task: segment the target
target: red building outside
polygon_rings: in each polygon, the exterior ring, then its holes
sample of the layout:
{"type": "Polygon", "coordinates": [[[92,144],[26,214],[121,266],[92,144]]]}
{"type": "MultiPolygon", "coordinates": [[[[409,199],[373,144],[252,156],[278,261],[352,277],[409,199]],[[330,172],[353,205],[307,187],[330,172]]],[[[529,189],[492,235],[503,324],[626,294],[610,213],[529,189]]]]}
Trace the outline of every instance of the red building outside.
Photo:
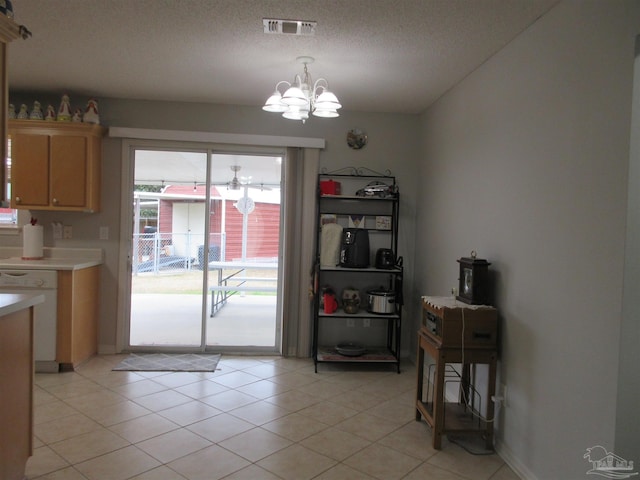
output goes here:
{"type": "MultiPolygon", "coordinates": [[[[209,261],[237,261],[245,259],[251,261],[277,261],[279,245],[280,215],[280,204],[279,191],[262,191],[243,187],[239,190],[228,190],[224,187],[212,187],[209,236],[210,240],[209,261]],[[238,200],[246,195],[253,201],[254,209],[249,208],[246,217],[246,232],[243,231],[245,227],[245,214],[238,209],[238,200]],[[243,255],[243,238],[246,238],[245,251],[243,255]]],[[[140,227],[139,256],[140,262],[150,261],[155,252],[162,258],[191,259],[193,265],[199,265],[203,256],[203,241],[205,225],[205,187],[201,186],[169,185],[159,194],[155,194],[157,201],[157,225],[145,234],[142,226],[140,227]],[[152,248],[149,242],[153,242],[152,248]]],[[[144,194],[147,203],[154,194],[144,194]]],[[[187,266],[186,263],[172,266],[187,266]]]]}

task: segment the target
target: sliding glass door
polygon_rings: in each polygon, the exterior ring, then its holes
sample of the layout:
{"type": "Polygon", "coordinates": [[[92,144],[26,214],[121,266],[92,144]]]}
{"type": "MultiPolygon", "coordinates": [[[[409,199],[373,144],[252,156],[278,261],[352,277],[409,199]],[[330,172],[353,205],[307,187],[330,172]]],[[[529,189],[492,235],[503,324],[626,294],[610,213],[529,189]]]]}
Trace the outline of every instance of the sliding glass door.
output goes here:
{"type": "Polygon", "coordinates": [[[280,318],[280,284],[279,279],[281,194],[280,189],[282,157],[256,153],[218,153],[212,150],[174,150],[141,148],[132,150],[133,158],[131,272],[129,330],[129,347],[134,350],[192,350],[276,351],[279,346],[280,318]]]}

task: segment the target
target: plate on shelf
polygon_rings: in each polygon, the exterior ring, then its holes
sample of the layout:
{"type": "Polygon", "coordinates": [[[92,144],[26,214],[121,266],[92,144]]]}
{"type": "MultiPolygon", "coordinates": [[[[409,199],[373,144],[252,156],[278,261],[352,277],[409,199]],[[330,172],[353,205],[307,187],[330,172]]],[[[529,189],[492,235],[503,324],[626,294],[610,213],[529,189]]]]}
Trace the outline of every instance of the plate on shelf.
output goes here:
{"type": "Polygon", "coordinates": [[[364,346],[360,344],[351,342],[347,342],[336,345],[336,351],[340,354],[346,356],[358,356],[363,355],[366,351],[364,346]]]}

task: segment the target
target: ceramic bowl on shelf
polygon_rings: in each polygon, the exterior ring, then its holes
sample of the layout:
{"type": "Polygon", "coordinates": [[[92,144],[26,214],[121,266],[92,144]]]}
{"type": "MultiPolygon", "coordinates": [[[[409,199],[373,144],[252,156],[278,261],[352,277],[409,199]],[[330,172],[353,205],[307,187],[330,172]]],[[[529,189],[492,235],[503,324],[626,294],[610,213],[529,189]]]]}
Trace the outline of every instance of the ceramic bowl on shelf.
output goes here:
{"type": "Polygon", "coordinates": [[[366,351],[364,345],[352,342],[344,342],[336,345],[336,351],[340,354],[346,356],[359,356],[363,355],[366,351]]]}

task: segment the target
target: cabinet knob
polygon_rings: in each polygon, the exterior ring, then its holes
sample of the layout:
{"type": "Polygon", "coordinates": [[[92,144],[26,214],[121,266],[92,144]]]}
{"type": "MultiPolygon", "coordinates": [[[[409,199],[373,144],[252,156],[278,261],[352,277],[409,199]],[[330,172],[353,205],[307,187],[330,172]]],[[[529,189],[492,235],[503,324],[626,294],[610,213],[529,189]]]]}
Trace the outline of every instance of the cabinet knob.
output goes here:
{"type": "Polygon", "coordinates": [[[15,202],[16,204],[20,204],[21,202],[21,197],[17,196],[16,198],[15,196],[15,202]]]}
{"type": "Polygon", "coordinates": [[[56,205],[60,202],[58,200],[57,198],[53,198],[52,201],[53,204],[56,205]]]}

